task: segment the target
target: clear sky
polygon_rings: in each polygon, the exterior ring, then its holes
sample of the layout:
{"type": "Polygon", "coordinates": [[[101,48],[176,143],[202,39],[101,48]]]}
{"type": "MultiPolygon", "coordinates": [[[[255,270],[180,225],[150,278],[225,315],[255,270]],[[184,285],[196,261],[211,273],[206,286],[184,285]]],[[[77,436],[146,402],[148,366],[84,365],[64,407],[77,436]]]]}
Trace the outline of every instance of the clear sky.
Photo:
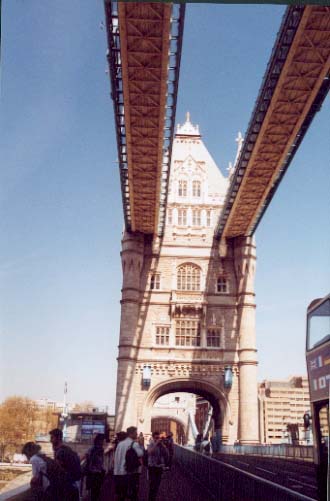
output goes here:
{"type": "MultiPolygon", "coordinates": [[[[104,14],[102,0],[3,0],[2,27],[0,221],[0,253],[1,399],[12,394],[61,399],[65,379],[69,387],[69,401],[93,400],[96,404],[107,404],[114,410],[117,347],[119,334],[121,271],[119,251],[123,221],[113,114],[106,60],[106,33],[102,25],[104,14]]],[[[304,348],[306,306],[312,299],[329,293],[330,276],[329,187],[330,129],[329,96],[304,140],[256,234],[258,258],[256,286],[257,299],[257,341],[259,352],[259,380],[305,373],[304,348]]],[[[205,144],[224,174],[236,153],[235,138],[239,129],[245,132],[284,10],[284,6],[255,6],[187,4],[177,112],[177,122],[183,122],[186,111],[190,111],[193,123],[199,123],[205,144]]]]}

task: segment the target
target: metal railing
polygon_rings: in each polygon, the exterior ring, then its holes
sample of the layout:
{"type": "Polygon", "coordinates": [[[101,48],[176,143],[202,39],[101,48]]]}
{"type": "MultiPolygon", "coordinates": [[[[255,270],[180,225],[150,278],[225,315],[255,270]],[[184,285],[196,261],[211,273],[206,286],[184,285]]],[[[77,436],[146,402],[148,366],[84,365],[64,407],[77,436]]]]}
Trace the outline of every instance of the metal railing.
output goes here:
{"type": "Polygon", "coordinates": [[[280,458],[312,462],[314,459],[314,451],[313,446],[294,446],[287,444],[280,444],[278,445],[221,445],[221,446],[218,452],[225,454],[242,455],[265,456],[279,457],[280,458]]]}
{"type": "Polygon", "coordinates": [[[220,501],[246,501],[250,500],[257,501],[291,501],[295,500],[308,501],[315,501],[314,499],[291,490],[278,484],[244,471],[218,460],[202,455],[191,450],[180,446],[175,446],[175,461],[177,466],[182,468],[194,481],[199,483],[205,492],[205,499],[220,501]]]}

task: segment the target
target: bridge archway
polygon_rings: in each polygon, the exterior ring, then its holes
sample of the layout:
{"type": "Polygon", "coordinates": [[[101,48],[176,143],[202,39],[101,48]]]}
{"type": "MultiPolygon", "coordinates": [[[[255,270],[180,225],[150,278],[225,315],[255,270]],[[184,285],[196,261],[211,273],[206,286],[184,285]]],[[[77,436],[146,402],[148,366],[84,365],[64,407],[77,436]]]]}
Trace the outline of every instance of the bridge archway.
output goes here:
{"type": "Polygon", "coordinates": [[[214,429],[220,432],[223,438],[227,440],[230,433],[231,415],[230,405],[227,397],[221,389],[217,387],[212,383],[208,381],[197,379],[172,378],[172,379],[161,382],[150,388],[142,406],[142,411],[139,417],[139,423],[146,434],[150,433],[151,428],[152,408],[157,399],[164,395],[171,393],[188,393],[203,397],[211,404],[213,411],[212,417],[214,424],[214,429]]]}
{"type": "Polygon", "coordinates": [[[165,432],[167,434],[172,431],[175,443],[178,443],[184,445],[187,443],[187,432],[186,427],[184,422],[176,417],[169,415],[170,416],[158,415],[153,415],[151,419],[151,432],[157,431],[161,432],[165,432]]]}

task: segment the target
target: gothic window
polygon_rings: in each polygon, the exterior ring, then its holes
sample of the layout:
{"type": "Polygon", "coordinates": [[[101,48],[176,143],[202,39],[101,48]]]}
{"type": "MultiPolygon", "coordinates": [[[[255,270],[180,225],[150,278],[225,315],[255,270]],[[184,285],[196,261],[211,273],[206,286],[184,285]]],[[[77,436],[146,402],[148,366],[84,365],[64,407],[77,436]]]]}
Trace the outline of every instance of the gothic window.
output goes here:
{"type": "Polygon", "coordinates": [[[201,182],[196,180],[194,181],[193,182],[193,186],[192,184],[193,192],[193,197],[200,197],[201,195],[201,182]]]}
{"type": "Polygon", "coordinates": [[[160,325],[156,326],[156,334],[155,338],[156,342],[157,345],[161,345],[168,346],[169,344],[169,334],[170,330],[169,326],[158,326],[160,325]]]}
{"type": "Polygon", "coordinates": [[[178,225],[181,226],[186,226],[187,224],[187,210],[185,209],[178,209],[178,225]]]}
{"type": "Polygon", "coordinates": [[[155,274],[151,274],[150,279],[150,289],[153,290],[159,290],[160,288],[160,274],[158,273],[153,273],[155,274]]]}
{"type": "Polygon", "coordinates": [[[173,219],[173,213],[172,209],[168,209],[167,212],[167,223],[170,225],[172,225],[173,219]]]}
{"type": "Polygon", "coordinates": [[[176,319],[176,346],[196,346],[194,347],[200,346],[200,320],[192,318],[191,319],[185,318],[187,319],[176,319]]]}
{"type": "Polygon", "coordinates": [[[221,335],[221,329],[217,327],[209,327],[207,330],[207,346],[210,347],[220,347],[221,335]]]}
{"type": "Polygon", "coordinates": [[[201,210],[197,209],[193,209],[192,214],[192,225],[195,226],[201,226],[201,210]]]}
{"type": "Polygon", "coordinates": [[[179,180],[178,189],[178,195],[181,197],[186,197],[187,195],[187,181],[183,180],[179,180]]]}
{"type": "Polygon", "coordinates": [[[228,291],[228,282],[226,278],[222,276],[219,276],[217,280],[217,292],[220,293],[227,293],[228,291]]]}
{"type": "Polygon", "coordinates": [[[201,271],[199,267],[195,265],[191,264],[186,264],[179,267],[177,274],[177,289],[185,291],[196,291],[200,290],[201,276],[201,271]]]}
{"type": "Polygon", "coordinates": [[[209,227],[211,226],[211,210],[207,210],[206,213],[206,226],[209,227]]]}

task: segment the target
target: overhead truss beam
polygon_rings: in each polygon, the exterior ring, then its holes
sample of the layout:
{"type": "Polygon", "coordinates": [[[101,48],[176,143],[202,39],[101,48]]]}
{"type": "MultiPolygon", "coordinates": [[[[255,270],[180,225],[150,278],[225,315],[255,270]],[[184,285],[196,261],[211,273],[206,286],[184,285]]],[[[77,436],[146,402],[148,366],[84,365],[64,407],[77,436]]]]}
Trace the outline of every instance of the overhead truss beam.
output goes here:
{"type": "Polygon", "coordinates": [[[125,225],[127,230],[162,235],[164,227],[171,155],[182,44],[185,4],[180,4],[141,2],[112,2],[105,0],[105,7],[109,53],[108,57],[111,79],[112,98],[114,106],[125,225]]]}
{"type": "Polygon", "coordinates": [[[288,6],[266,72],[248,128],[241,152],[239,156],[216,231],[216,236],[230,238],[241,236],[252,236],[316,113],[320,108],[330,88],[330,8],[326,6],[288,6]]]}

